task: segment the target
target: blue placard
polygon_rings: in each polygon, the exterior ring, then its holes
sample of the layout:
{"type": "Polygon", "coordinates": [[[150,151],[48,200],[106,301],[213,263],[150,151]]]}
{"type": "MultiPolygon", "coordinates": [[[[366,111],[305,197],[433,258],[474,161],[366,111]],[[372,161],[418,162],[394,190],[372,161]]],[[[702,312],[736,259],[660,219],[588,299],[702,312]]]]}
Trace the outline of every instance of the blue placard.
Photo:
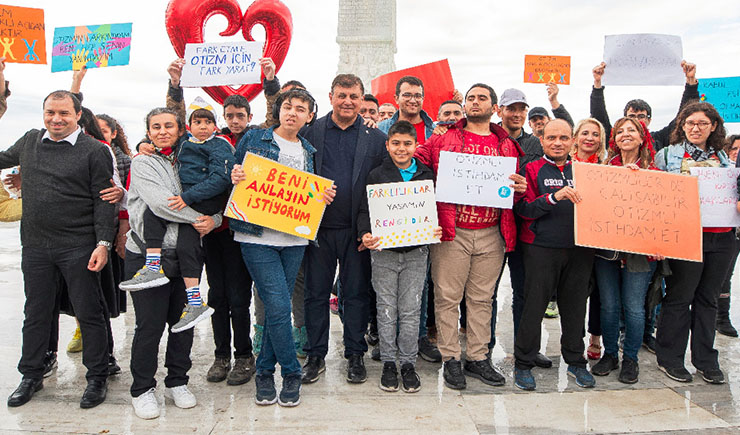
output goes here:
{"type": "Polygon", "coordinates": [[[701,101],[712,103],[723,118],[725,123],[736,123],[740,122],[740,77],[726,77],[724,78],[717,78],[699,79],[699,84],[698,91],[700,95],[701,101]]]}
{"type": "Polygon", "coordinates": [[[98,68],[112,66],[129,65],[132,23],[123,23],[121,24],[113,24],[67,27],[56,28],[54,32],[51,67],[53,72],[74,70],[78,70],[85,66],[89,68],[98,68]]]}

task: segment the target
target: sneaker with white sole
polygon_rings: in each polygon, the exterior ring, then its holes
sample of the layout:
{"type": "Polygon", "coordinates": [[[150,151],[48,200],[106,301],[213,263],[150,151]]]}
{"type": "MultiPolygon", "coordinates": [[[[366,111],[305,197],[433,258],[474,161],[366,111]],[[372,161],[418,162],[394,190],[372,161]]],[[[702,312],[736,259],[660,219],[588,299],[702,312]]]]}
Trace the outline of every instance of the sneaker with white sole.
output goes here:
{"type": "Polygon", "coordinates": [[[132,397],[132,403],[136,416],[142,419],[153,419],[160,416],[160,409],[155,394],[155,388],[151,388],[151,389],[137,397],[132,397]]]}
{"type": "Polygon", "coordinates": [[[183,409],[187,409],[195,407],[197,405],[197,401],[194,395],[188,390],[187,385],[183,385],[170,388],[165,388],[165,398],[172,399],[177,407],[183,409]]]}
{"type": "Polygon", "coordinates": [[[160,268],[158,272],[149,269],[145,266],[137,272],[131,279],[124,281],[119,284],[119,288],[124,291],[137,291],[161,286],[166,284],[170,281],[165,275],[163,269],[160,268]]]}
{"type": "Polygon", "coordinates": [[[173,333],[178,333],[194,327],[200,322],[210,317],[214,313],[214,309],[205,304],[199,306],[195,306],[186,304],[180,319],[171,329],[173,333]]]}

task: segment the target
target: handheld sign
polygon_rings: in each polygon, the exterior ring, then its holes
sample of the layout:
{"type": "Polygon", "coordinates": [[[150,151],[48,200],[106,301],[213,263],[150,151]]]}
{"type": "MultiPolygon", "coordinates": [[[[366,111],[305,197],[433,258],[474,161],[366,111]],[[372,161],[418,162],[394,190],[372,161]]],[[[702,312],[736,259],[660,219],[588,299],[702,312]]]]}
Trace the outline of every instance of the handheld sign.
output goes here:
{"type": "Polygon", "coordinates": [[[110,24],[55,28],[52,52],[52,72],[79,70],[84,66],[88,68],[99,68],[113,66],[129,65],[132,28],[132,23],[122,23],[120,24],[110,24]]]}
{"type": "Polygon", "coordinates": [[[715,78],[699,79],[698,91],[702,99],[700,100],[713,104],[726,123],[735,123],[740,122],[740,77],[726,77],[724,78],[715,78]]]}
{"type": "Polygon", "coordinates": [[[507,209],[512,209],[514,192],[510,185],[514,183],[508,177],[516,172],[517,159],[513,157],[504,157],[479,155],[442,151],[440,153],[437,180],[437,201],[456,204],[492,207],[507,209]]]}
{"type": "Polygon", "coordinates": [[[184,58],[186,62],[183,68],[181,81],[183,87],[199,87],[225,85],[261,84],[261,69],[259,61],[262,56],[263,43],[251,41],[234,41],[230,42],[210,43],[186,43],[184,58]]]}
{"type": "Polygon", "coordinates": [[[606,67],[602,80],[604,85],[682,85],[686,82],[681,63],[683,58],[681,38],[679,36],[656,34],[627,34],[623,35],[605,35],[604,60],[606,67]]]}
{"type": "Polygon", "coordinates": [[[525,55],[524,68],[524,83],[555,83],[559,85],[570,85],[570,70],[571,60],[570,56],[525,55]]]}
{"type": "Polygon", "coordinates": [[[696,177],[651,170],[632,170],[628,168],[573,162],[574,186],[583,199],[575,206],[575,245],[650,255],[661,255],[665,257],[702,262],[702,229],[700,213],[698,185],[696,177]]]}
{"type": "Polygon", "coordinates": [[[43,9],[28,8],[14,6],[0,5],[0,46],[2,50],[0,56],[5,57],[5,62],[15,63],[47,64],[46,55],[44,13],[43,9]]]}
{"type": "Polygon", "coordinates": [[[323,197],[324,190],[332,185],[333,181],[325,178],[289,167],[248,152],[243,162],[243,169],[247,178],[235,186],[229,199],[225,214],[229,218],[248,222],[310,240],[314,240],[326,206],[323,197]]]}
{"type": "Polygon", "coordinates": [[[698,180],[701,209],[701,221],[703,227],[740,227],[740,214],[737,210],[736,205],[738,201],[737,180],[740,175],[740,168],[714,168],[694,167],[689,169],[692,176],[697,176],[698,180]]]}
{"type": "Polygon", "coordinates": [[[433,236],[434,228],[438,226],[437,212],[433,182],[429,180],[404,182],[369,185],[366,187],[372,235],[381,237],[380,242],[380,248],[389,248],[420,245],[440,242],[439,238],[433,236]]]}

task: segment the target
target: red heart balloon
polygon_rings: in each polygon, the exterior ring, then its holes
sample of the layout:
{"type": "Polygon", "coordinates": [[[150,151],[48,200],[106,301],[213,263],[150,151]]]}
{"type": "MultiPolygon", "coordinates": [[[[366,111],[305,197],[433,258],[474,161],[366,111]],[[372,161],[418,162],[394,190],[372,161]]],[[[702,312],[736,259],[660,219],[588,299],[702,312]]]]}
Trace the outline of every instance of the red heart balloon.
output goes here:
{"type": "MultiPolygon", "coordinates": [[[[232,36],[242,29],[243,37],[248,41],[254,41],[251,35],[251,31],[255,24],[261,24],[265,29],[266,38],[264,56],[272,58],[276,66],[276,70],[279,71],[287,54],[292,36],[292,17],[288,8],[278,0],[257,0],[248,7],[243,17],[237,0],[171,0],[167,8],[165,20],[166,28],[172,44],[178,56],[183,57],[186,43],[204,43],[203,32],[206,22],[212,15],[221,14],[228,19],[228,28],[219,34],[223,36],[232,36]]],[[[203,87],[204,91],[221,105],[227,96],[238,94],[242,95],[251,101],[262,91],[262,83],[243,85],[236,89],[229,86],[219,86],[203,87]]]]}

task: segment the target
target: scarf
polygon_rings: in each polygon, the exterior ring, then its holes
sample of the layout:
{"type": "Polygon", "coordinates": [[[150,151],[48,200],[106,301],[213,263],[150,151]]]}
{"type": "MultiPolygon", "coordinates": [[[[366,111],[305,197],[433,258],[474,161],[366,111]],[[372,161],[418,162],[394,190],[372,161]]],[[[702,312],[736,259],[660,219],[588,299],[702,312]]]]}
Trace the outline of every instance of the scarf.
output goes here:
{"type": "Polygon", "coordinates": [[[706,151],[702,150],[695,145],[687,141],[683,141],[683,146],[685,151],[693,160],[697,162],[701,162],[707,160],[712,157],[716,152],[711,148],[706,151]]]}

